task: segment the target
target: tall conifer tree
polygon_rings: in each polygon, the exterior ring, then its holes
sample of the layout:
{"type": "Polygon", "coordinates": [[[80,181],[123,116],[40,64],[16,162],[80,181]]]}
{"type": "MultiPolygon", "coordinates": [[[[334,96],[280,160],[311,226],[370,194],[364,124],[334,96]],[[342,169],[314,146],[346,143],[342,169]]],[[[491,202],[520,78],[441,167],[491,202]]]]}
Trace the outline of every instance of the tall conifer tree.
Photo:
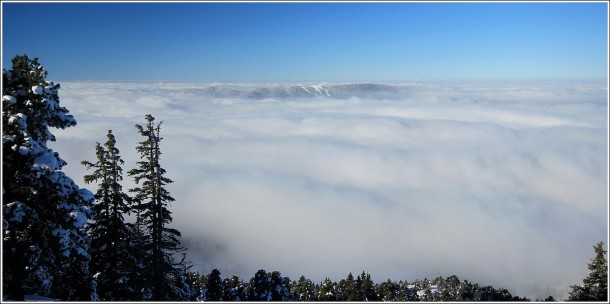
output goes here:
{"type": "Polygon", "coordinates": [[[605,256],[607,251],[603,250],[603,242],[599,242],[594,247],[595,256],[588,265],[589,273],[583,280],[583,285],[572,286],[573,289],[570,293],[568,301],[608,301],[608,263],[605,256]]]}
{"type": "Polygon", "coordinates": [[[305,276],[301,276],[298,281],[293,281],[291,288],[292,295],[292,299],[296,301],[313,301],[317,300],[317,296],[316,287],[314,283],[310,279],[306,279],[305,276]]]}
{"type": "Polygon", "coordinates": [[[3,256],[3,288],[13,300],[23,300],[25,294],[35,294],[69,300],[88,300],[97,299],[88,266],[90,257],[88,252],[90,241],[85,228],[92,215],[90,208],[94,198],[91,192],[80,188],[60,169],[67,164],[57,153],[47,147],[47,142],[56,140],[49,128],[58,128],[62,129],[76,125],[76,121],[66,108],[60,106],[58,92],[60,85],[46,80],[47,73],[36,58],[31,59],[24,55],[13,58],[11,71],[3,70],[3,105],[2,109],[3,131],[3,256]]]}
{"type": "Polygon", "coordinates": [[[323,282],[321,282],[318,292],[317,300],[322,301],[337,301],[337,284],[329,279],[327,276],[323,282]]]}
{"type": "Polygon", "coordinates": [[[98,294],[101,300],[118,301],[133,300],[137,299],[134,283],[137,279],[137,261],[134,257],[132,248],[130,244],[130,235],[131,231],[124,221],[124,214],[130,213],[131,199],[122,189],[121,182],[123,178],[121,165],[125,164],[120,156],[120,152],[116,145],[116,140],[110,129],[107,135],[107,140],[103,146],[99,143],[96,144],[96,151],[97,161],[93,163],[86,161],[82,161],[83,166],[95,170],[90,174],[83,177],[87,184],[97,182],[99,186],[95,194],[96,202],[93,209],[96,215],[90,229],[92,237],[91,252],[92,259],[91,270],[96,279],[98,294]]]}
{"type": "Polygon", "coordinates": [[[161,151],[160,144],[162,139],[160,135],[161,123],[155,124],[153,116],[149,114],[145,116],[147,123],[143,126],[136,123],[136,128],[144,140],[139,143],[135,150],[140,154],[141,160],[137,163],[138,168],[130,170],[128,174],[133,177],[138,186],[130,190],[138,201],[139,217],[140,225],[144,227],[148,238],[145,247],[149,257],[143,261],[143,275],[150,289],[144,299],[157,301],[178,300],[189,299],[191,296],[182,271],[184,260],[176,262],[173,255],[186,250],[180,246],[179,238],[181,234],[178,230],[166,227],[172,222],[171,213],[167,207],[174,199],[166,189],[166,185],[174,182],[165,176],[166,170],[161,167],[160,162],[161,151]]]}
{"type": "Polygon", "coordinates": [[[211,273],[207,277],[205,286],[206,290],[206,301],[222,301],[223,297],[223,293],[224,289],[223,282],[220,277],[221,274],[219,270],[213,269],[211,273]]]}

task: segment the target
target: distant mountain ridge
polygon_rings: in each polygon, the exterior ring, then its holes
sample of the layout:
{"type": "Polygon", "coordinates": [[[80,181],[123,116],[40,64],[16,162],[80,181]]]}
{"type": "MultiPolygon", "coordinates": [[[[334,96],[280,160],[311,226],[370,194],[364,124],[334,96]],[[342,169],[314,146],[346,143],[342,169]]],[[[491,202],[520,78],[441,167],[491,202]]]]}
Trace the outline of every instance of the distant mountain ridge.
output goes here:
{"type": "Polygon", "coordinates": [[[242,88],[238,88],[213,85],[207,86],[200,89],[191,89],[192,92],[219,98],[235,98],[258,99],[276,98],[285,99],[300,98],[323,97],[342,98],[357,97],[390,97],[399,93],[409,90],[408,86],[365,83],[358,83],[356,84],[324,85],[300,85],[274,86],[242,88]]]}

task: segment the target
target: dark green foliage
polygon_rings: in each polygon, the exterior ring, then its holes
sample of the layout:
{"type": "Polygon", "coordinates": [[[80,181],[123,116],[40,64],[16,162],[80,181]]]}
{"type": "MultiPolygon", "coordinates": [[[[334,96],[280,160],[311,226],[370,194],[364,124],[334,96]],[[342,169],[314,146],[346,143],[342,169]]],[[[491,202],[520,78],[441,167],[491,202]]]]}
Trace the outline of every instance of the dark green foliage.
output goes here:
{"type": "Polygon", "coordinates": [[[291,295],[289,287],[290,285],[290,279],[287,277],[283,277],[279,271],[273,271],[270,275],[272,288],[271,293],[272,297],[271,298],[272,301],[291,301],[291,295]]]}
{"type": "Polygon", "coordinates": [[[458,285],[457,296],[458,296],[457,301],[471,301],[475,300],[475,297],[476,291],[474,287],[469,281],[465,280],[458,285]]]}
{"type": "Polygon", "coordinates": [[[250,281],[248,288],[248,301],[291,301],[290,288],[290,279],[282,276],[280,272],[276,271],[269,273],[262,269],[255,273],[254,277],[250,281]]]}
{"type": "Polygon", "coordinates": [[[248,300],[253,301],[271,301],[271,294],[270,292],[272,287],[271,284],[271,279],[265,270],[261,269],[261,270],[257,271],[254,276],[250,281],[248,292],[248,300]]]}
{"type": "Polygon", "coordinates": [[[366,301],[398,301],[402,302],[425,301],[477,301],[530,301],[526,298],[513,297],[506,289],[497,289],[491,286],[481,287],[477,284],[472,284],[465,280],[461,282],[457,276],[451,276],[446,279],[439,277],[433,280],[424,279],[409,283],[405,281],[396,282],[389,280],[378,284],[374,283],[370,275],[364,272],[355,279],[352,274],[337,283],[327,278],[317,285],[302,275],[297,282],[284,277],[277,271],[270,272],[260,269],[246,284],[236,276],[220,281],[220,272],[214,269],[210,275],[202,277],[201,282],[206,297],[200,298],[209,301],[216,301],[220,295],[222,301],[363,301],[355,299],[364,297],[366,301]]]}
{"type": "Polygon", "coordinates": [[[223,280],[224,291],[222,301],[247,301],[248,297],[247,284],[242,281],[235,275],[230,278],[227,278],[223,280]]]}
{"type": "Polygon", "coordinates": [[[379,294],[380,300],[381,301],[398,301],[397,298],[398,291],[400,290],[400,285],[388,279],[386,282],[383,282],[377,285],[377,293],[379,294]]]}
{"type": "Polygon", "coordinates": [[[605,256],[607,251],[603,250],[603,242],[598,242],[594,247],[595,256],[588,265],[589,273],[583,280],[583,285],[577,286],[579,285],[572,286],[572,290],[569,295],[568,301],[608,301],[608,292],[607,288],[608,282],[608,264],[605,256]]]}
{"type": "Polygon", "coordinates": [[[328,277],[320,284],[318,294],[318,300],[321,301],[333,301],[337,300],[337,285],[334,281],[333,283],[328,277]]]}
{"type": "Polygon", "coordinates": [[[132,206],[131,211],[135,216],[135,223],[127,223],[127,227],[129,230],[129,240],[130,254],[134,259],[136,261],[133,266],[136,272],[131,284],[133,289],[137,292],[137,296],[133,300],[143,300],[150,297],[151,290],[148,282],[148,278],[144,275],[145,266],[150,259],[150,242],[151,238],[146,229],[142,217],[143,204],[138,198],[132,198],[132,206]]]}
{"type": "Polygon", "coordinates": [[[190,289],[186,284],[183,272],[180,270],[184,263],[174,261],[174,254],[184,251],[179,242],[180,232],[175,229],[166,227],[172,222],[171,213],[167,207],[174,199],[166,189],[166,185],[174,181],[164,176],[166,172],[160,165],[160,143],[162,139],[160,135],[161,123],[155,125],[153,116],[149,114],[145,117],[147,122],[145,126],[136,125],[137,130],[144,138],[135,149],[141,155],[141,161],[137,162],[138,168],[133,169],[128,172],[139,186],[129,190],[134,193],[138,203],[135,207],[138,213],[136,226],[140,234],[145,234],[147,239],[140,238],[139,242],[146,242],[140,245],[145,249],[149,256],[143,260],[142,271],[145,286],[150,289],[150,293],[145,295],[144,300],[166,301],[171,300],[185,300],[191,298],[190,289]]]}
{"type": "Polygon", "coordinates": [[[411,283],[404,281],[397,282],[389,280],[381,283],[374,283],[369,274],[364,273],[355,278],[351,275],[337,283],[328,278],[317,284],[302,276],[295,282],[286,277],[282,277],[279,271],[270,272],[260,269],[246,284],[236,276],[221,280],[219,271],[215,269],[209,275],[196,279],[198,275],[193,273],[187,274],[189,284],[194,290],[202,290],[196,300],[211,301],[282,301],[323,301],[327,302],[342,301],[362,301],[357,298],[362,297],[369,297],[375,301],[413,302],[420,301],[459,301],[463,302],[482,301],[531,301],[527,299],[511,295],[506,289],[489,286],[481,287],[466,280],[460,281],[457,276],[451,276],[447,278],[438,277],[433,280],[424,279],[415,281],[411,283]]]}
{"type": "Polygon", "coordinates": [[[298,281],[293,281],[290,288],[292,295],[292,299],[296,301],[313,301],[317,299],[317,289],[315,285],[311,280],[307,279],[303,276],[301,276],[298,281]]]}
{"type": "Polygon", "coordinates": [[[187,270],[185,276],[185,281],[188,286],[190,286],[191,290],[191,296],[190,301],[200,301],[201,299],[201,294],[203,290],[204,292],[204,282],[203,277],[198,273],[200,272],[192,272],[187,270]]]}
{"type": "Polygon", "coordinates": [[[361,301],[361,296],[358,290],[357,291],[356,281],[353,276],[351,272],[350,272],[347,277],[339,282],[338,284],[337,301],[361,301]]]}
{"type": "Polygon", "coordinates": [[[93,222],[89,227],[92,237],[90,253],[92,257],[91,270],[96,279],[98,293],[100,300],[115,301],[124,301],[137,299],[139,290],[135,288],[134,282],[138,280],[138,261],[132,252],[134,252],[130,239],[131,230],[124,220],[123,214],[130,213],[131,198],[122,191],[122,187],[120,183],[123,179],[121,166],[125,163],[120,157],[115,138],[110,129],[107,135],[107,140],[103,146],[99,143],[96,144],[96,151],[97,161],[93,163],[86,161],[81,162],[89,169],[94,169],[91,174],[84,176],[86,184],[96,182],[99,188],[95,194],[96,204],[92,207],[96,215],[93,222]]]}
{"type": "Polygon", "coordinates": [[[378,301],[379,299],[377,293],[375,289],[375,285],[372,279],[371,278],[370,274],[366,273],[363,271],[361,275],[359,277],[360,284],[359,288],[361,291],[361,296],[363,301],[378,301]]]}
{"type": "Polygon", "coordinates": [[[409,301],[418,301],[419,299],[417,296],[407,282],[398,282],[392,281],[389,279],[386,281],[375,285],[376,292],[378,297],[378,301],[402,301],[400,302],[409,301]]]}
{"type": "MultiPolygon", "coordinates": [[[[479,287],[478,284],[472,284],[466,280],[460,281],[458,277],[454,275],[447,278],[438,277],[433,280],[423,279],[425,280],[417,280],[409,284],[404,282],[400,291],[405,293],[397,297],[395,301],[467,301],[530,301],[526,298],[520,298],[512,295],[504,288],[497,289],[491,286],[479,287]]],[[[388,291],[392,289],[392,281],[383,283],[384,287],[379,293],[389,298],[392,293],[388,291]]]]}
{"type": "Polygon", "coordinates": [[[31,59],[24,55],[13,57],[11,71],[3,70],[2,140],[3,210],[3,288],[11,299],[23,300],[25,294],[35,294],[71,300],[89,300],[97,298],[89,269],[89,237],[86,232],[86,221],[92,217],[90,209],[93,197],[89,191],[80,188],[60,170],[67,164],[58,154],[47,147],[47,142],[56,140],[49,128],[62,129],[76,125],[76,121],[59,102],[58,90],[60,86],[46,80],[47,73],[36,58],[31,59]]]}
{"type": "Polygon", "coordinates": [[[207,301],[222,301],[223,297],[224,288],[224,284],[220,277],[221,274],[219,270],[213,269],[211,273],[208,275],[205,286],[206,290],[206,297],[207,301]]]}
{"type": "Polygon", "coordinates": [[[606,252],[603,248],[603,242],[600,242],[594,246],[595,257],[593,258],[591,262],[588,266],[590,272],[588,276],[583,280],[584,285],[588,287],[593,297],[597,301],[608,301],[608,265],[607,261],[605,257],[606,252]]]}

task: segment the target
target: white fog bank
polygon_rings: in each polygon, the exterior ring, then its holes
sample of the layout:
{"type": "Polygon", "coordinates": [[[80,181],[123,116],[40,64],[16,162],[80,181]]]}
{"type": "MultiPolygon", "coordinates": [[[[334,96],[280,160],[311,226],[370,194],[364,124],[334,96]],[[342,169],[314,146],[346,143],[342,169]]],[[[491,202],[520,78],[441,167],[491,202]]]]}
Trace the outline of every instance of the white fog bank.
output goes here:
{"type": "MultiPolygon", "coordinates": [[[[58,141],[51,146],[70,164],[63,169],[82,187],[85,170],[79,161],[95,159],[95,141],[104,142],[107,129],[112,129],[125,162],[124,172],[136,166],[135,144],[140,140],[133,125],[143,123],[147,112],[162,121],[161,163],[175,182],[167,188],[177,201],[170,207],[196,270],[207,274],[214,268],[220,269],[224,277],[234,274],[247,281],[258,269],[277,270],[296,280],[301,274],[319,283],[327,276],[337,281],[352,273],[370,272],[374,281],[409,280],[455,275],[462,279],[506,288],[515,295],[542,299],[549,295],[564,299],[570,285],[581,283],[593,254],[592,245],[608,238],[608,90],[605,82],[564,82],[426,83],[385,86],[273,86],[205,84],[61,82],[60,99],[78,121],[77,127],[54,131],[58,141]]],[[[126,175],[125,189],[133,185],[126,175]]]]}

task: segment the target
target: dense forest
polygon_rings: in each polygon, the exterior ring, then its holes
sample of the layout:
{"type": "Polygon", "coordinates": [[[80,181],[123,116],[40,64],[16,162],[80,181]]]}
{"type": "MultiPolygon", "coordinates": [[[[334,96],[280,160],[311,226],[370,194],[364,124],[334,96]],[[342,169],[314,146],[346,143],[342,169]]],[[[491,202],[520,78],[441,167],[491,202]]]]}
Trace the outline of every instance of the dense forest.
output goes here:
{"type": "MultiPolygon", "coordinates": [[[[55,139],[49,128],[72,128],[77,122],[65,107],[60,106],[58,92],[60,85],[46,80],[47,73],[37,60],[24,55],[13,58],[11,71],[3,69],[2,90],[3,94],[2,117],[3,146],[2,167],[3,178],[2,215],[3,232],[2,273],[3,299],[24,300],[28,294],[69,301],[381,301],[526,301],[533,300],[511,294],[507,289],[478,284],[453,276],[411,281],[375,281],[364,271],[356,276],[351,273],[336,283],[328,278],[317,283],[303,276],[296,280],[285,277],[278,271],[259,270],[248,281],[235,276],[223,278],[217,268],[208,274],[193,273],[180,240],[180,231],[171,227],[172,215],[169,206],[174,199],[166,188],[172,181],[161,164],[162,123],[149,114],[144,116],[144,124],[135,124],[135,130],[142,138],[135,148],[141,159],[124,174],[124,165],[114,134],[108,129],[104,143],[97,142],[92,160],[82,160],[89,173],[84,178],[84,182],[94,188],[94,192],[77,186],[74,180],[64,174],[61,169],[67,163],[46,145],[55,139]],[[125,176],[134,180],[135,188],[123,190],[122,183],[125,176]]],[[[589,273],[580,285],[574,285],[567,300],[582,301],[607,301],[608,268],[605,251],[601,242],[594,246],[595,255],[589,264],[589,273]]],[[[556,300],[550,297],[541,300],[556,300]]]]}

